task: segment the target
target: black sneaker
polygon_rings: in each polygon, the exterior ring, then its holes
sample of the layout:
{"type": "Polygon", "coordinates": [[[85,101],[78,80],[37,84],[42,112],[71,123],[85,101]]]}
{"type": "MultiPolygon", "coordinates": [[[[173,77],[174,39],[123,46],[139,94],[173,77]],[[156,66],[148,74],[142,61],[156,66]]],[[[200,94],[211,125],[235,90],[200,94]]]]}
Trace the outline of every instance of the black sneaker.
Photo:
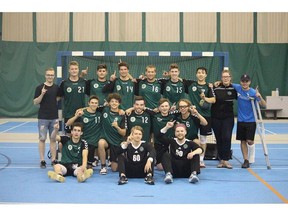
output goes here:
{"type": "Polygon", "coordinates": [[[122,176],[119,178],[118,185],[122,185],[128,183],[128,180],[126,176],[122,176]]]}
{"type": "Polygon", "coordinates": [[[45,169],[46,167],[46,163],[43,159],[40,163],[40,168],[45,169]]]}
{"type": "Polygon", "coordinates": [[[154,180],[152,175],[147,175],[144,180],[145,180],[145,183],[150,185],[154,185],[154,183],[155,185],[154,180]]]}
{"type": "Polygon", "coordinates": [[[249,168],[250,167],[249,162],[249,161],[245,159],[244,162],[241,167],[244,168],[249,168]]]}
{"type": "Polygon", "coordinates": [[[58,164],[58,161],[57,160],[53,160],[51,163],[51,166],[55,166],[53,165],[58,164]]]}

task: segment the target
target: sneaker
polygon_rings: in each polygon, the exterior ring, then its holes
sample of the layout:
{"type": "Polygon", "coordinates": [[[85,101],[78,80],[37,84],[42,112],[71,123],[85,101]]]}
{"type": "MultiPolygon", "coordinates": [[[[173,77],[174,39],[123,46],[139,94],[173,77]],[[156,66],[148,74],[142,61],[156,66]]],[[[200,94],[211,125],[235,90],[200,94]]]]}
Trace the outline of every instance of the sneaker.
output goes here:
{"type": "Polygon", "coordinates": [[[250,167],[249,162],[246,158],[244,161],[244,162],[241,167],[244,168],[249,168],[250,167]]]}
{"type": "Polygon", "coordinates": [[[104,168],[101,168],[100,173],[102,175],[106,175],[108,171],[106,167],[102,167],[104,168]]]}
{"type": "Polygon", "coordinates": [[[84,182],[85,181],[93,175],[93,169],[86,169],[83,174],[78,176],[77,174],[77,179],[79,183],[82,182],[84,182]]]}
{"type": "Polygon", "coordinates": [[[194,174],[192,173],[189,178],[189,182],[191,183],[195,183],[199,181],[199,179],[197,175],[198,174],[194,174]]]}
{"type": "Polygon", "coordinates": [[[40,168],[45,169],[46,167],[46,163],[43,159],[40,163],[40,168]]]}
{"type": "Polygon", "coordinates": [[[200,168],[206,168],[206,166],[204,162],[205,161],[200,161],[200,168]]]}
{"type": "Polygon", "coordinates": [[[118,185],[122,185],[128,183],[128,180],[126,176],[125,175],[121,175],[123,176],[120,176],[118,183],[118,185]]]}
{"type": "Polygon", "coordinates": [[[146,184],[152,185],[156,184],[154,182],[153,176],[151,175],[147,175],[144,180],[146,184]]]}
{"type": "Polygon", "coordinates": [[[95,159],[93,163],[92,164],[93,168],[94,167],[98,166],[99,162],[100,161],[96,158],[93,159],[95,159]]]}
{"type": "Polygon", "coordinates": [[[51,166],[55,166],[53,165],[58,164],[58,161],[57,160],[53,160],[51,163],[51,166]]]}
{"type": "Polygon", "coordinates": [[[65,178],[61,175],[53,171],[48,171],[48,173],[47,173],[49,178],[53,180],[55,180],[62,183],[65,181],[65,178]]]}
{"type": "Polygon", "coordinates": [[[171,173],[169,172],[167,173],[166,174],[166,175],[164,179],[164,182],[167,184],[169,184],[173,182],[173,177],[171,173]]]}

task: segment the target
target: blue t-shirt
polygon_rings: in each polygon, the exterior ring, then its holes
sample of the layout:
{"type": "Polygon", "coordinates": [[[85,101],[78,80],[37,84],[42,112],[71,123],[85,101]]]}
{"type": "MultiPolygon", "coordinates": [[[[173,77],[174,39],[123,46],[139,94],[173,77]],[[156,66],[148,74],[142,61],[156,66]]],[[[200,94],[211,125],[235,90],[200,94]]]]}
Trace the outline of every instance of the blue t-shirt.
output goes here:
{"type": "MultiPolygon", "coordinates": [[[[232,85],[235,89],[237,91],[238,101],[238,116],[237,121],[240,122],[254,122],[256,121],[254,115],[252,106],[251,102],[251,98],[255,98],[254,102],[256,101],[260,101],[260,97],[259,99],[256,95],[256,90],[252,88],[249,88],[249,90],[243,90],[241,85],[239,84],[232,84],[232,85]]],[[[255,107],[256,109],[256,105],[255,103],[255,107]]]]}

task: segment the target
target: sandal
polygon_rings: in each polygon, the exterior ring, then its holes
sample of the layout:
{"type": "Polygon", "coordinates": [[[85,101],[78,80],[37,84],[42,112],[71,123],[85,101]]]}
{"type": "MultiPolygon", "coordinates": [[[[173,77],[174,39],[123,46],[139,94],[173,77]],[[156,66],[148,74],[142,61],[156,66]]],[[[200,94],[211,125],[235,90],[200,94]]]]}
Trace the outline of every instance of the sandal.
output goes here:
{"type": "Polygon", "coordinates": [[[217,168],[224,168],[224,161],[222,159],[217,166],[217,168]]]}

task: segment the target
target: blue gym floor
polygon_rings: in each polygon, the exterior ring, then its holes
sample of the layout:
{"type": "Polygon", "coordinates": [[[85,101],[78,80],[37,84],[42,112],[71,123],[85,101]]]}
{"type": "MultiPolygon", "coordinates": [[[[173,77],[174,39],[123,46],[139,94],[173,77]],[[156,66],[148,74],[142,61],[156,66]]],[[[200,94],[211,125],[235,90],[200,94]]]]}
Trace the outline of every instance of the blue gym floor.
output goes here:
{"type": "MultiPolygon", "coordinates": [[[[60,204],[174,204],[288,204],[288,123],[276,121],[265,123],[266,134],[272,134],[276,136],[275,143],[267,144],[271,169],[267,169],[262,144],[256,142],[256,162],[248,169],[241,169],[242,157],[238,141],[233,142],[233,158],[230,162],[233,166],[232,170],[215,168],[219,161],[213,160],[205,160],[206,168],[201,169],[200,182],[196,184],[188,183],[188,179],[174,179],[173,184],[166,185],[163,180],[165,172],[155,170],[155,186],[146,185],[143,179],[129,179],[128,184],[119,186],[117,183],[118,179],[118,173],[109,171],[107,175],[99,175],[99,166],[95,168],[93,176],[85,182],[80,184],[74,177],[67,177],[65,183],[54,182],[47,177],[47,172],[52,169],[49,160],[46,155],[47,169],[39,169],[39,160],[37,136],[35,142],[25,142],[25,136],[37,132],[37,122],[4,122],[0,124],[0,135],[5,136],[16,134],[23,136],[23,142],[4,142],[0,139],[0,203],[5,204],[31,203],[35,204],[60,204]],[[286,143],[277,143],[277,135],[286,136],[286,143]]],[[[46,154],[50,145],[46,143],[46,154]]]]}

